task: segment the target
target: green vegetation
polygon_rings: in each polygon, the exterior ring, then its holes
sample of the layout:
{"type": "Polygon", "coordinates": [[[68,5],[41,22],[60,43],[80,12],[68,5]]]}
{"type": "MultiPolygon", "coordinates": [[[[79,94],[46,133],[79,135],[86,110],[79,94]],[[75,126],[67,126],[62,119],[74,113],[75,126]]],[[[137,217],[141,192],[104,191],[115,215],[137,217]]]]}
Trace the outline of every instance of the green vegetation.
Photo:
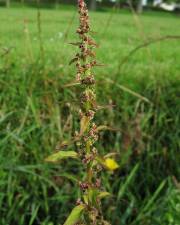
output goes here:
{"type": "MultiPolygon", "coordinates": [[[[180,220],[179,163],[180,165],[179,144],[180,105],[179,103],[180,39],[174,38],[157,42],[140,49],[124,61],[131,50],[152,38],[156,39],[168,35],[178,36],[179,32],[180,20],[174,15],[163,13],[147,13],[138,18],[124,11],[116,13],[110,12],[99,12],[91,14],[91,22],[95,32],[95,38],[101,47],[97,50],[97,58],[106,66],[96,69],[98,103],[102,105],[114,105],[114,108],[106,107],[98,112],[95,119],[98,124],[104,124],[111,127],[113,131],[105,131],[101,133],[100,142],[97,147],[101,153],[117,153],[116,159],[120,165],[119,169],[112,173],[102,172],[103,184],[107,191],[113,194],[111,198],[103,200],[104,214],[107,220],[111,221],[112,225],[160,225],[178,225],[180,220]]],[[[0,225],[17,225],[32,224],[54,225],[63,224],[79,195],[76,185],[78,176],[82,177],[83,169],[77,161],[68,160],[56,165],[47,164],[44,159],[52,153],[63,140],[69,140],[78,128],[78,113],[75,106],[79,94],[76,87],[65,87],[66,84],[73,82],[75,75],[75,67],[67,65],[77,50],[68,42],[78,41],[75,32],[78,23],[77,15],[72,8],[62,9],[57,10],[41,9],[41,26],[38,25],[36,9],[24,8],[0,9],[0,130],[0,225]]]]}

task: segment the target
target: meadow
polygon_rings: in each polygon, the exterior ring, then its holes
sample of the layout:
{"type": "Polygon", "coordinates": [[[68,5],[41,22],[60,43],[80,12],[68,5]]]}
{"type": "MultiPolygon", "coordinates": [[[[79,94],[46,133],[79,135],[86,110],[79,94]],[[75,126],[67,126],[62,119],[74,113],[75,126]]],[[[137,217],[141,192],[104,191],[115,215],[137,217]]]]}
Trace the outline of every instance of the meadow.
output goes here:
{"type": "MultiPolygon", "coordinates": [[[[180,112],[179,90],[180,86],[180,18],[174,14],[155,12],[146,12],[140,16],[124,11],[105,11],[90,13],[93,31],[92,35],[99,45],[97,52],[97,60],[105,65],[96,69],[98,101],[100,105],[110,106],[98,112],[95,118],[98,124],[104,124],[113,128],[109,131],[103,131],[100,136],[100,141],[97,147],[101,153],[116,153],[116,160],[119,165],[119,169],[113,172],[102,172],[103,185],[113,196],[103,201],[103,209],[105,217],[114,225],[180,225],[180,156],[179,152],[180,142],[179,136],[180,112]]],[[[47,163],[43,160],[53,152],[63,140],[69,140],[78,127],[78,118],[76,104],[78,100],[78,90],[76,86],[70,87],[65,85],[73,82],[75,78],[75,70],[73,65],[69,66],[69,62],[73,57],[77,49],[68,43],[77,41],[76,31],[78,20],[75,8],[60,5],[59,9],[41,9],[39,14],[37,8],[17,7],[8,9],[0,8],[0,225],[34,225],[38,224],[47,225],[62,225],[68,214],[71,210],[79,194],[75,182],[84,171],[77,161],[69,160],[53,165],[47,163]]]]}

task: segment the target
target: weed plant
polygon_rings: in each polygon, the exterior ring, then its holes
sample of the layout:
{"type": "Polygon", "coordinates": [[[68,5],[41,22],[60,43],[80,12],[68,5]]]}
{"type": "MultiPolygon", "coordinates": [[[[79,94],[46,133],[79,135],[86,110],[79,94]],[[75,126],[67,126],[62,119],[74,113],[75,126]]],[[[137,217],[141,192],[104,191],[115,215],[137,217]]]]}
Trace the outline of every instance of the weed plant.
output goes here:
{"type": "MultiPolygon", "coordinates": [[[[67,66],[70,59],[76,50],[67,45],[61,36],[68,28],[69,32],[66,42],[74,41],[76,37],[73,31],[77,26],[76,20],[69,26],[74,12],[60,7],[60,10],[41,10],[42,28],[42,37],[44,48],[44,63],[39,60],[39,45],[37,29],[37,13],[35,9],[24,8],[0,9],[0,60],[0,185],[0,224],[5,225],[9,224],[18,225],[31,224],[55,225],[63,224],[81,194],[77,186],[77,179],[84,177],[84,168],[80,160],[64,160],[57,164],[45,164],[43,159],[52,153],[52,149],[56,149],[58,141],[70,140],[76,131],[79,131],[79,118],[77,104],[79,100],[79,86],[67,87],[66,83],[71,83],[74,76],[74,68],[67,66]],[[26,19],[26,26],[29,30],[30,46],[24,44],[27,40],[23,31],[24,19],[26,19]],[[32,61],[29,57],[29,46],[32,53],[32,61]]],[[[115,173],[101,171],[101,177],[104,190],[111,193],[112,197],[102,200],[102,209],[105,219],[109,221],[114,225],[137,225],[141,224],[154,225],[164,224],[173,225],[178,225],[180,220],[179,201],[179,182],[180,178],[179,163],[179,117],[179,69],[180,49],[179,40],[168,40],[148,46],[150,55],[144,47],[135,53],[123,66],[118,74],[114,74],[120,62],[128,53],[142,42],[132,17],[129,13],[123,11],[114,15],[106,32],[104,26],[107,22],[108,12],[91,14],[91,22],[94,30],[98,31],[95,35],[97,42],[101,47],[96,50],[98,59],[108,66],[93,69],[96,75],[96,95],[100,105],[114,105],[113,111],[111,107],[98,111],[95,118],[97,124],[103,124],[115,129],[115,131],[106,130],[101,132],[96,147],[101,155],[119,153],[116,157],[120,168],[115,173]],[[115,83],[113,82],[116,75],[118,75],[115,83]]],[[[144,33],[147,38],[163,36],[169,34],[178,35],[179,20],[173,15],[153,12],[142,15],[144,33]]]]}

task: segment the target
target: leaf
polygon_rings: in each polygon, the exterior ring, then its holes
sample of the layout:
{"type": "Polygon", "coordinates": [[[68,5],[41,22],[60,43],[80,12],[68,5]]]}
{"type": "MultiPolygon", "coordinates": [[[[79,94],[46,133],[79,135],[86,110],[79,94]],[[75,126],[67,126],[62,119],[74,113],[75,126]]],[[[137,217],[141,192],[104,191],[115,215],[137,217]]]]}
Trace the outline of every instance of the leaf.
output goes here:
{"type": "Polygon", "coordinates": [[[103,198],[111,196],[112,195],[108,192],[100,192],[98,196],[100,199],[104,199],[103,198]]]}
{"type": "Polygon", "coordinates": [[[97,202],[98,193],[99,193],[97,189],[94,188],[90,188],[88,191],[88,198],[91,203],[94,207],[98,207],[97,202]]]}
{"type": "Polygon", "coordinates": [[[74,42],[76,43],[70,42],[69,44],[76,46],[82,45],[81,44],[81,42],[74,42]]]}
{"type": "Polygon", "coordinates": [[[130,173],[127,177],[126,181],[122,184],[124,185],[121,185],[119,191],[118,190],[117,200],[119,201],[126,192],[127,189],[130,184],[135,176],[139,168],[139,164],[136,164],[130,173]]]}
{"type": "Polygon", "coordinates": [[[76,57],[72,59],[69,63],[69,65],[70,65],[78,61],[78,58],[76,57]]]}
{"type": "Polygon", "coordinates": [[[72,158],[77,158],[78,154],[74,151],[60,151],[51,155],[44,160],[47,162],[51,162],[53,163],[63,159],[72,158]]]}
{"type": "Polygon", "coordinates": [[[113,157],[119,155],[119,153],[117,152],[112,152],[107,154],[103,157],[106,158],[108,158],[113,157]]]}
{"type": "Polygon", "coordinates": [[[35,206],[35,204],[32,204],[32,208],[31,217],[29,224],[30,225],[32,225],[34,223],[38,213],[40,207],[40,203],[39,205],[35,206]]]}
{"type": "Polygon", "coordinates": [[[96,161],[106,168],[107,169],[111,171],[113,171],[119,168],[119,166],[115,160],[111,158],[103,158],[99,156],[97,158],[96,156],[96,161]]]}
{"type": "Polygon", "coordinates": [[[64,225],[73,225],[77,223],[79,221],[82,214],[85,208],[85,206],[83,205],[79,205],[74,208],[65,222],[64,225]]]}
{"type": "Polygon", "coordinates": [[[83,116],[80,123],[80,135],[84,134],[84,133],[87,129],[89,125],[90,120],[89,117],[85,116],[83,116]]]}
{"type": "Polygon", "coordinates": [[[151,198],[150,197],[147,203],[143,208],[143,212],[147,211],[148,213],[151,209],[150,208],[157,198],[157,197],[160,193],[164,187],[166,183],[166,180],[163,180],[160,184],[156,190],[153,194],[151,198]]]}
{"type": "Polygon", "coordinates": [[[108,126],[104,125],[101,125],[97,127],[97,131],[106,130],[108,130],[108,126]]]}
{"type": "Polygon", "coordinates": [[[105,159],[105,164],[106,168],[112,171],[113,171],[119,168],[119,166],[115,160],[110,158],[106,158],[108,159],[105,159]]]}
{"type": "Polygon", "coordinates": [[[83,195],[84,202],[87,204],[88,204],[88,196],[87,195],[83,195]]]}
{"type": "Polygon", "coordinates": [[[148,103],[152,104],[152,103],[149,99],[134,91],[130,89],[129,88],[119,84],[119,83],[116,82],[112,80],[107,78],[106,81],[113,84],[122,90],[140,99],[143,101],[147,102],[148,103]]]}
{"type": "Polygon", "coordinates": [[[67,84],[63,86],[64,88],[69,87],[76,86],[80,84],[79,82],[74,82],[67,84]]]}
{"type": "Polygon", "coordinates": [[[97,108],[99,110],[104,109],[108,108],[106,109],[111,109],[117,105],[110,104],[108,105],[98,105],[97,108]]]}
{"type": "Polygon", "coordinates": [[[148,201],[147,201],[146,205],[143,206],[141,211],[139,213],[136,219],[138,221],[142,220],[142,218],[146,217],[144,216],[152,212],[153,208],[153,204],[156,204],[156,202],[155,202],[157,198],[166,184],[166,180],[163,180],[158,187],[154,193],[148,201]]]}
{"type": "Polygon", "coordinates": [[[59,150],[64,149],[68,147],[68,145],[69,145],[71,144],[67,141],[62,141],[64,142],[58,143],[57,147],[56,145],[56,150],[59,150]]]}
{"type": "Polygon", "coordinates": [[[119,129],[112,128],[105,125],[101,125],[97,127],[97,131],[107,130],[114,131],[119,131],[119,129]]]}

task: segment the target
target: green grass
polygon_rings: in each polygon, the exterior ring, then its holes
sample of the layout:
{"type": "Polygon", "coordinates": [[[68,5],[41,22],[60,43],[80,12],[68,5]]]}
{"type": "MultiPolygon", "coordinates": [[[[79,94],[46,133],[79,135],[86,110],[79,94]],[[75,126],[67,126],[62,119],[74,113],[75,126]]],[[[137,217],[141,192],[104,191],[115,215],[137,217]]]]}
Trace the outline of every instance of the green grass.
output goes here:
{"type": "MultiPolygon", "coordinates": [[[[104,12],[91,13],[91,19],[93,30],[98,33],[93,35],[101,47],[97,51],[97,58],[107,66],[96,69],[98,100],[100,105],[115,104],[115,108],[99,111],[96,119],[99,124],[105,124],[117,129],[117,132],[103,132],[100,138],[101,142],[97,146],[100,152],[115,152],[119,154],[117,160],[121,168],[113,174],[107,173],[102,173],[104,187],[113,194],[112,198],[103,202],[105,216],[115,225],[178,225],[180,221],[180,211],[179,207],[180,193],[172,177],[180,179],[179,163],[180,165],[179,144],[180,105],[179,103],[180,39],[161,41],[139,50],[118,70],[119,65],[132,49],[151,38],[157,38],[167,35],[179,35],[180,20],[177,16],[165,13],[146,13],[136,20],[129,12],[122,11],[118,13],[104,12]]],[[[32,8],[24,8],[0,9],[0,107],[0,225],[15,225],[34,224],[53,225],[62,224],[73,206],[78,194],[75,179],[82,175],[83,171],[76,161],[67,161],[57,165],[48,165],[44,162],[44,158],[53,152],[60,141],[69,139],[78,128],[76,104],[78,100],[78,91],[76,87],[64,88],[64,84],[72,81],[75,76],[74,67],[67,65],[77,50],[67,43],[77,40],[75,32],[77,25],[77,15],[73,18],[74,9],[62,7],[58,10],[41,9],[42,30],[40,42],[37,21],[37,10],[32,8]],[[44,58],[39,50],[43,44],[44,58]]]]}

